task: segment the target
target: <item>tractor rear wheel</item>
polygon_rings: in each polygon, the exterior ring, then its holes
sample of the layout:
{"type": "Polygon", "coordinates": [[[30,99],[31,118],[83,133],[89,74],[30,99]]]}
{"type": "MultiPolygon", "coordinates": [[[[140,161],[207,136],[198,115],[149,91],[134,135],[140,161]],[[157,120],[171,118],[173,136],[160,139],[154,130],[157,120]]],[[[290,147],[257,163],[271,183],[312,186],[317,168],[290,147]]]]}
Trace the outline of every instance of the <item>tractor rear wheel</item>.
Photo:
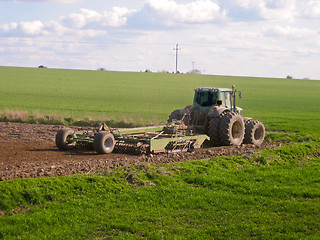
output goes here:
{"type": "Polygon", "coordinates": [[[168,124],[169,124],[174,120],[181,120],[182,118],[182,116],[180,114],[180,109],[176,109],[178,110],[174,110],[170,115],[168,120],[168,124]]]}
{"type": "Polygon", "coordinates": [[[114,149],[115,144],[115,140],[113,134],[110,133],[105,131],[104,131],[97,133],[94,137],[94,141],[93,145],[96,152],[100,154],[106,154],[111,153],[114,149]]]}
{"type": "Polygon", "coordinates": [[[245,131],[244,127],[244,123],[243,119],[241,115],[233,112],[227,112],[222,118],[220,124],[219,131],[219,135],[220,141],[222,145],[231,146],[229,145],[239,146],[242,142],[244,138],[245,131]]]}
{"type": "Polygon", "coordinates": [[[208,131],[208,136],[210,137],[210,141],[213,146],[219,146],[221,145],[219,135],[219,127],[221,120],[221,116],[217,117],[212,118],[209,122],[208,131]]]}
{"type": "Polygon", "coordinates": [[[243,142],[246,144],[253,144],[259,148],[264,140],[265,134],[265,128],[262,122],[258,121],[247,120],[245,124],[245,136],[243,142]]]}
{"type": "Polygon", "coordinates": [[[74,148],[76,144],[76,141],[73,140],[74,137],[76,137],[73,130],[69,128],[64,128],[62,129],[61,129],[57,132],[55,140],[57,147],[61,150],[70,150],[74,148]]]}

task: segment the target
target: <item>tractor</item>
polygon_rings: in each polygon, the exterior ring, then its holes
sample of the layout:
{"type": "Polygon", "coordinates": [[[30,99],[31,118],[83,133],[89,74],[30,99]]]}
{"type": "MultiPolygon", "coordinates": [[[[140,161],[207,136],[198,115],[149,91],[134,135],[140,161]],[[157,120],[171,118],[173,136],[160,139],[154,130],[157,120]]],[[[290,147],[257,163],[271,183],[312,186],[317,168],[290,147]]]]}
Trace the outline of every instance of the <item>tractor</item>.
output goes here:
{"type": "Polygon", "coordinates": [[[236,106],[236,100],[237,96],[242,97],[242,94],[236,90],[233,84],[232,89],[226,88],[199,88],[195,89],[193,104],[181,109],[174,110],[169,117],[168,123],[170,123],[174,120],[182,120],[186,126],[197,133],[209,135],[211,145],[216,146],[238,146],[242,144],[252,144],[258,147],[260,147],[264,140],[265,130],[263,123],[248,117],[243,117],[243,109],[236,106]]]}

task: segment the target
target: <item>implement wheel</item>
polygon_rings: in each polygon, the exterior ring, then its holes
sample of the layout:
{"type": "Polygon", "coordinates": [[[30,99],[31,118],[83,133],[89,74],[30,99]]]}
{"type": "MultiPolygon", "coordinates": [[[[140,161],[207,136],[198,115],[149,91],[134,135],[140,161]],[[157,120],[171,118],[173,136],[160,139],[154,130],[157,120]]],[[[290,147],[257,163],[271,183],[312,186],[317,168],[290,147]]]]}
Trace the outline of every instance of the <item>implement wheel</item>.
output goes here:
{"type": "Polygon", "coordinates": [[[242,116],[236,113],[232,112],[227,112],[222,118],[220,124],[219,135],[221,144],[223,145],[230,146],[230,145],[239,146],[242,142],[244,138],[245,131],[244,126],[244,122],[242,116]]]}
{"type": "Polygon", "coordinates": [[[115,142],[116,142],[114,138],[113,134],[104,131],[97,133],[94,137],[94,141],[93,145],[96,152],[100,154],[106,154],[110,153],[114,150],[115,142]]]}
{"type": "Polygon", "coordinates": [[[55,141],[57,146],[60,150],[70,150],[74,148],[76,144],[76,141],[73,140],[74,137],[76,137],[73,130],[69,128],[63,128],[57,132],[55,141]]]}
{"type": "Polygon", "coordinates": [[[253,144],[259,148],[264,140],[265,134],[265,128],[262,122],[258,121],[256,121],[248,120],[245,124],[245,134],[244,141],[242,141],[246,144],[253,144]]]}

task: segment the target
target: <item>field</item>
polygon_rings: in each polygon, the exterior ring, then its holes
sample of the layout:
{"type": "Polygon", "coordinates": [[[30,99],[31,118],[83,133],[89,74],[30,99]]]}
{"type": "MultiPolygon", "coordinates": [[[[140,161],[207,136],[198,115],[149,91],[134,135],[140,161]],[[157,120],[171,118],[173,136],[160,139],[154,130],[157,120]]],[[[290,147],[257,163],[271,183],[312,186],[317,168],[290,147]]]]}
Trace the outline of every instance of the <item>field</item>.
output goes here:
{"type": "Polygon", "coordinates": [[[193,98],[193,90],[197,87],[209,86],[224,87],[230,87],[233,83],[243,94],[243,98],[238,101],[238,105],[245,109],[244,114],[263,121],[269,131],[286,131],[315,133],[314,129],[319,129],[320,125],[320,97],[319,93],[320,81],[276,79],[270,79],[198,75],[152,73],[137,73],[94,71],[61,70],[55,69],[33,69],[0,67],[0,110],[21,110],[31,113],[53,116],[59,116],[72,122],[88,119],[99,119],[111,121],[115,126],[121,122],[133,123],[133,125],[139,125],[165,123],[172,110],[192,104],[193,98]]]}
{"type": "MultiPolygon", "coordinates": [[[[202,86],[230,87],[233,83],[244,94],[237,104],[244,109],[245,115],[263,121],[267,131],[267,141],[277,141],[277,147],[262,149],[240,149],[236,155],[213,157],[208,159],[161,164],[127,164],[114,169],[95,171],[70,176],[30,178],[0,181],[0,239],[229,239],[320,239],[320,94],[320,81],[217,76],[152,73],[136,73],[47,69],[33,69],[0,67],[0,112],[2,121],[15,120],[28,122],[59,121],[68,124],[104,120],[117,126],[124,124],[133,125],[158,124],[166,121],[171,111],[192,103],[193,89],[202,86]]],[[[31,141],[37,154],[48,154],[45,150],[38,147],[40,142],[31,141]]],[[[77,164],[96,157],[82,152],[81,159],[77,164]]],[[[26,135],[12,136],[0,134],[20,143],[18,139],[26,135]]],[[[39,159],[33,159],[36,165],[40,163],[39,159]]],[[[23,167],[22,162],[13,166],[23,167]]],[[[1,143],[7,140],[0,139],[1,143]]]]}

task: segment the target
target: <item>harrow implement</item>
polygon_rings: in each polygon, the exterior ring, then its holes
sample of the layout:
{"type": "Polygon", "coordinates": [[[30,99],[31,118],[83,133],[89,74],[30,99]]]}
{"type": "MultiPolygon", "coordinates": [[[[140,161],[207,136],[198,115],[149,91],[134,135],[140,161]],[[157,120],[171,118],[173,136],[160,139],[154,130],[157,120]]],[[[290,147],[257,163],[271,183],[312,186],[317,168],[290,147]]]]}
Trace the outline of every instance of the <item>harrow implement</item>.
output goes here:
{"type": "Polygon", "coordinates": [[[95,130],[84,130],[74,131],[69,128],[64,128],[58,131],[56,137],[56,145],[61,150],[69,150],[79,145],[87,145],[92,146],[97,153],[101,154],[105,154],[113,152],[134,154],[139,155],[148,154],[192,151],[195,149],[200,148],[204,141],[208,139],[207,135],[203,135],[195,134],[184,125],[183,121],[174,121],[167,125],[163,126],[120,129],[113,129],[102,123],[99,128],[95,130]]]}

